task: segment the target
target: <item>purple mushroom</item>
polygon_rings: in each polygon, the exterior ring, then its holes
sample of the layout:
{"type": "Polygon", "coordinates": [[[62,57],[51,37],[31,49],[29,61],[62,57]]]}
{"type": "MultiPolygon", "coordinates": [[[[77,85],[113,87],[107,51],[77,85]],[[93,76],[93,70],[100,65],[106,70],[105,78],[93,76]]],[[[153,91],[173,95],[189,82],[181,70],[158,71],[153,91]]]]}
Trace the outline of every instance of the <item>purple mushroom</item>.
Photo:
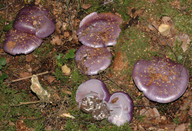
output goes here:
{"type": "Polygon", "coordinates": [[[132,120],[133,116],[133,102],[131,98],[128,94],[121,92],[116,92],[112,94],[109,100],[107,105],[110,111],[110,116],[108,117],[108,121],[118,126],[124,125],[126,122],[130,122],[132,120]]]}
{"type": "Polygon", "coordinates": [[[96,48],[109,46],[114,45],[116,44],[116,40],[121,32],[120,25],[121,24],[123,20],[118,16],[114,14],[110,13],[103,13],[97,14],[95,11],[84,18],[80,23],[80,27],[77,32],[78,37],[79,39],[82,43],[83,44],[87,46],[96,48]]]}
{"type": "Polygon", "coordinates": [[[186,89],[189,81],[189,75],[187,70],[183,65],[176,63],[171,60],[167,58],[165,58],[155,57],[154,59],[150,61],[146,60],[140,60],[135,64],[132,75],[134,81],[136,85],[144,94],[148,99],[161,103],[168,103],[173,101],[177,99],[181,96],[182,96],[186,89]]]}
{"type": "Polygon", "coordinates": [[[48,36],[53,33],[56,27],[55,26],[55,21],[53,17],[45,8],[34,5],[29,5],[31,6],[27,6],[20,10],[21,11],[17,14],[16,19],[14,23],[13,27],[18,30],[29,33],[34,34],[38,37],[40,38],[44,38],[48,36]]]}
{"type": "Polygon", "coordinates": [[[99,96],[97,97],[101,100],[108,101],[109,99],[109,93],[104,83],[101,81],[97,79],[90,79],[90,80],[83,82],[78,88],[76,94],[76,100],[79,104],[79,108],[80,107],[82,99],[86,96],[94,95],[95,96],[99,96]]]}
{"type": "Polygon", "coordinates": [[[4,45],[4,47],[3,47],[6,52],[12,54],[12,55],[21,54],[27,54],[31,52],[36,48],[40,46],[42,42],[42,39],[39,38],[32,34],[26,33],[16,30],[10,30],[6,35],[6,39],[4,45]]]}
{"type": "Polygon", "coordinates": [[[87,113],[92,113],[92,117],[96,120],[101,120],[109,116],[109,111],[107,107],[107,102],[109,98],[109,94],[108,89],[107,91],[105,84],[101,81],[96,79],[92,79],[87,81],[86,81],[79,86],[76,93],[76,100],[78,103],[79,104],[79,108],[83,111],[87,113]]]}
{"type": "Polygon", "coordinates": [[[104,70],[110,65],[112,56],[110,52],[106,49],[108,48],[93,48],[83,45],[78,49],[77,53],[76,51],[76,56],[75,58],[77,65],[81,72],[88,75],[92,75],[96,74],[100,71],[102,71],[104,70]]]}

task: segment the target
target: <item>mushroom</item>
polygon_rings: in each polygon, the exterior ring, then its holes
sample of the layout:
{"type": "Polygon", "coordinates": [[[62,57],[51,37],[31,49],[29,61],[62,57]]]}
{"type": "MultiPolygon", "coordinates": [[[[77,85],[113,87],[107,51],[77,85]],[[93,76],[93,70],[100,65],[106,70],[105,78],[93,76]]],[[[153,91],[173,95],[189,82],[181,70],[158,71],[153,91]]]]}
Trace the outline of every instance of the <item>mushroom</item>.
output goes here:
{"type": "Polygon", "coordinates": [[[108,120],[109,122],[114,124],[118,126],[124,125],[127,121],[128,123],[132,120],[133,116],[133,102],[130,96],[127,94],[123,92],[116,92],[111,95],[107,105],[110,111],[110,116],[109,114],[108,120]]]}
{"type": "Polygon", "coordinates": [[[77,33],[79,40],[80,41],[85,45],[90,47],[97,48],[102,47],[111,46],[116,44],[116,40],[121,32],[120,25],[121,24],[123,20],[118,16],[114,14],[110,13],[103,13],[97,14],[95,11],[84,18],[80,23],[79,29],[78,29],[77,33]]]}
{"type": "Polygon", "coordinates": [[[27,54],[31,52],[36,48],[40,46],[42,42],[42,39],[39,38],[33,34],[31,34],[20,31],[13,29],[15,30],[11,30],[6,34],[6,38],[3,49],[6,50],[4,51],[13,55],[20,54],[27,54]]]}
{"type": "Polygon", "coordinates": [[[189,75],[187,69],[182,65],[174,62],[168,58],[164,58],[156,57],[154,59],[150,61],[146,60],[139,60],[134,66],[134,68],[132,74],[133,79],[135,83],[139,90],[143,91],[144,95],[149,99],[160,103],[168,103],[173,101],[177,99],[184,94],[185,91],[187,87],[189,80],[189,75]]]}
{"type": "Polygon", "coordinates": [[[15,29],[28,33],[34,34],[38,37],[40,38],[44,38],[48,36],[53,33],[56,27],[55,26],[55,21],[53,17],[44,7],[40,7],[36,5],[29,5],[31,6],[27,6],[20,10],[21,11],[17,14],[16,19],[13,26],[15,29]]]}
{"type": "Polygon", "coordinates": [[[98,73],[99,71],[103,71],[104,70],[110,65],[112,56],[110,52],[109,52],[107,48],[93,48],[83,45],[78,49],[78,51],[76,53],[75,59],[78,67],[82,73],[89,75],[94,75],[98,73]]]}
{"type": "Polygon", "coordinates": [[[92,117],[96,120],[101,120],[107,117],[108,117],[109,113],[106,102],[107,102],[109,98],[109,94],[108,90],[107,90],[105,85],[102,81],[95,79],[90,79],[90,80],[83,82],[78,88],[76,94],[76,102],[80,103],[79,104],[79,108],[83,111],[87,113],[92,113],[92,117]]]}

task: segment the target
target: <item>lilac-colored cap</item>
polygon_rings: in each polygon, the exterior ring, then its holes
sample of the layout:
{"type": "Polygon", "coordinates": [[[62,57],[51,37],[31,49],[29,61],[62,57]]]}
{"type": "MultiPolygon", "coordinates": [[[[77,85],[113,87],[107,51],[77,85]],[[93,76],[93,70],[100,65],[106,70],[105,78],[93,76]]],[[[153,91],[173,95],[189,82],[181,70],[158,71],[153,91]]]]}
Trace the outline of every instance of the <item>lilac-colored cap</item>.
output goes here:
{"type": "Polygon", "coordinates": [[[110,111],[110,117],[109,115],[108,120],[111,124],[112,123],[118,126],[124,125],[126,123],[132,122],[131,121],[133,117],[133,102],[130,96],[127,94],[123,92],[116,92],[114,93],[110,96],[110,98],[108,102],[108,107],[110,111]]]}
{"type": "Polygon", "coordinates": [[[77,32],[77,33],[79,40],[80,41],[85,45],[91,47],[97,48],[102,47],[111,46],[116,44],[116,40],[121,32],[120,25],[121,24],[123,20],[118,16],[114,14],[110,13],[103,13],[97,14],[95,11],[84,18],[80,23],[80,27],[77,32]]]}
{"type": "Polygon", "coordinates": [[[55,21],[52,15],[45,8],[34,5],[32,6],[27,6],[20,10],[21,11],[17,14],[16,19],[13,26],[16,29],[25,32],[34,34],[38,37],[40,38],[44,38],[48,36],[53,33],[56,27],[55,26],[55,21]]]}
{"type": "Polygon", "coordinates": [[[78,67],[82,73],[89,75],[94,75],[101,71],[105,70],[109,65],[110,65],[112,56],[110,52],[106,49],[108,48],[93,48],[83,45],[77,50],[75,59],[78,67]]]}
{"type": "Polygon", "coordinates": [[[107,102],[109,99],[109,93],[104,83],[101,81],[97,79],[90,79],[90,80],[83,82],[78,88],[76,92],[76,102],[80,103],[79,104],[79,108],[81,105],[83,97],[84,99],[87,96],[92,94],[98,97],[99,97],[99,99],[107,102]]]}
{"type": "Polygon", "coordinates": [[[30,53],[35,49],[41,45],[42,41],[43,40],[39,38],[32,34],[27,33],[16,30],[11,30],[6,34],[6,38],[3,49],[6,50],[4,51],[13,55],[20,54],[26,54],[30,53]]]}
{"type": "Polygon", "coordinates": [[[189,75],[187,70],[183,65],[176,63],[171,60],[167,58],[165,58],[155,57],[154,59],[150,61],[146,60],[140,60],[135,64],[132,75],[134,81],[136,85],[144,94],[148,99],[161,103],[168,103],[173,101],[177,99],[184,94],[184,93],[187,88],[187,87],[189,80],[189,75]]]}

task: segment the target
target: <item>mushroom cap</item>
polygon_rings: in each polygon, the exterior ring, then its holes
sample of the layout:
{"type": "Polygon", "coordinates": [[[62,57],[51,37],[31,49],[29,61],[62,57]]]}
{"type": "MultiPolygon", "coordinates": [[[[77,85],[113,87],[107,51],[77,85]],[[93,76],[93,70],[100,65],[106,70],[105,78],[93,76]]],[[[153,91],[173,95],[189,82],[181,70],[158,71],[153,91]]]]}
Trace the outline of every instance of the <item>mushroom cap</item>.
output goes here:
{"type": "Polygon", "coordinates": [[[116,40],[121,32],[120,25],[121,24],[123,20],[118,16],[114,14],[110,13],[103,13],[97,14],[95,11],[84,18],[80,23],[80,27],[77,32],[78,37],[79,39],[82,43],[83,44],[87,46],[96,48],[109,46],[114,45],[116,44],[116,40]]]}
{"type": "Polygon", "coordinates": [[[25,32],[35,34],[36,36],[40,38],[44,38],[48,36],[53,33],[56,27],[55,26],[55,21],[51,13],[46,10],[45,8],[34,5],[30,6],[27,6],[20,10],[21,11],[17,14],[16,19],[13,26],[16,29],[25,32]]]}
{"type": "Polygon", "coordinates": [[[143,91],[144,95],[149,99],[160,103],[168,103],[173,101],[177,99],[181,96],[182,96],[186,89],[189,81],[189,75],[187,70],[183,65],[176,63],[171,60],[167,58],[165,58],[155,57],[154,59],[150,61],[146,60],[139,60],[134,66],[134,68],[132,73],[133,79],[136,85],[139,89],[139,90],[143,91]]]}
{"type": "Polygon", "coordinates": [[[4,49],[4,51],[13,55],[20,54],[26,54],[30,53],[35,49],[41,45],[42,41],[43,40],[39,38],[32,34],[27,33],[19,31],[14,29],[15,30],[11,30],[6,34],[6,38],[3,49],[4,49]]]}
{"type": "Polygon", "coordinates": [[[76,53],[75,59],[78,67],[82,73],[89,75],[93,75],[99,73],[97,72],[102,71],[104,70],[110,65],[112,56],[110,52],[106,49],[108,48],[93,48],[83,45],[78,49],[78,51],[76,53]]]}
{"type": "Polygon", "coordinates": [[[110,116],[108,117],[108,121],[111,123],[116,124],[114,125],[120,126],[126,123],[126,122],[130,122],[132,120],[133,116],[133,102],[130,96],[127,94],[123,92],[117,92],[113,93],[110,97],[110,98],[108,102],[108,107],[110,111],[110,116]]]}
{"type": "Polygon", "coordinates": [[[101,81],[97,79],[90,79],[90,80],[83,82],[78,88],[76,92],[76,102],[80,103],[79,104],[79,108],[80,107],[82,103],[82,99],[88,96],[90,97],[88,98],[92,98],[90,96],[92,95],[98,97],[100,100],[105,101],[107,102],[109,99],[109,93],[104,83],[101,81]]]}

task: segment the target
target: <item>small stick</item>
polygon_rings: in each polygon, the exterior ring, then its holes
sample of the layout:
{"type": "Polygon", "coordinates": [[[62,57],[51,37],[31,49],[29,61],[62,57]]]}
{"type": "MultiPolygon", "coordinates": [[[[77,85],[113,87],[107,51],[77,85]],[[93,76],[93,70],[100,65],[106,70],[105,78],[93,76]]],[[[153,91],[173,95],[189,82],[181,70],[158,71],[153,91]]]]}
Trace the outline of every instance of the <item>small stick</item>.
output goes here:
{"type": "Polygon", "coordinates": [[[12,107],[14,107],[23,105],[34,104],[42,102],[40,101],[34,101],[30,102],[21,102],[17,105],[12,105],[12,107]]]}
{"type": "MultiPolygon", "coordinates": [[[[18,82],[19,81],[31,78],[32,76],[33,75],[21,78],[14,80],[13,79],[10,83],[18,82]]],[[[36,76],[47,74],[50,72],[48,71],[47,71],[40,73],[36,74],[36,76]]]]}

